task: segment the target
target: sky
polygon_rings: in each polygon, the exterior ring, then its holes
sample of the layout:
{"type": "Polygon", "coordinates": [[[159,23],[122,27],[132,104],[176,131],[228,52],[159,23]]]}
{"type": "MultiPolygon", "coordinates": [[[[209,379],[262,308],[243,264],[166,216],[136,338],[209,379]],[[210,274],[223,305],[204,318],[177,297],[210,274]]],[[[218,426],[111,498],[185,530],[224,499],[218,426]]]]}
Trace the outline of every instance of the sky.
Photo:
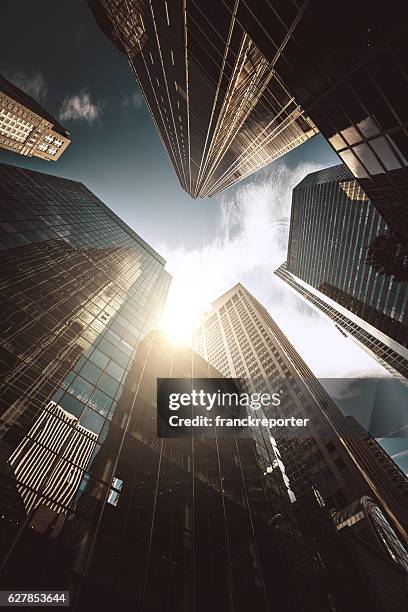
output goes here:
{"type": "MultiPolygon", "coordinates": [[[[2,23],[19,25],[3,29],[0,45],[0,72],[34,97],[68,129],[73,142],[58,162],[54,163],[0,151],[0,161],[81,181],[164,257],[173,279],[161,325],[175,340],[187,342],[191,328],[203,310],[208,310],[215,299],[240,281],[265,306],[316,375],[320,377],[382,376],[386,373],[371,357],[337,331],[333,324],[314,311],[272,274],[286,257],[292,188],[308,173],[340,162],[337,156],[321,136],[316,136],[272,164],[215,198],[194,200],[182,190],[154,127],[125,57],[115,48],[98,27],[85,0],[43,0],[39,3],[14,0],[1,0],[0,19],[2,23]]],[[[393,440],[392,454],[408,464],[408,450],[393,440]]]]}
{"type": "Polygon", "coordinates": [[[3,23],[19,23],[19,38],[13,28],[6,29],[0,41],[0,72],[39,100],[71,133],[72,144],[57,163],[19,156],[5,151],[0,152],[1,161],[82,181],[165,258],[173,280],[162,326],[172,332],[175,340],[187,340],[189,330],[203,309],[208,309],[212,301],[240,281],[265,305],[316,374],[321,377],[384,373],[382,368],[289,290],[272,272],[285,260],[292,189],[307,173],[338,163],[338,158],[322,137],[317,136],[264,169],[215,198],[194,200],[182,190],[157,134],[125,58],[101,32],[84,0],[42,0],[40,4],[3,0],[0,11],[3,23]]]}

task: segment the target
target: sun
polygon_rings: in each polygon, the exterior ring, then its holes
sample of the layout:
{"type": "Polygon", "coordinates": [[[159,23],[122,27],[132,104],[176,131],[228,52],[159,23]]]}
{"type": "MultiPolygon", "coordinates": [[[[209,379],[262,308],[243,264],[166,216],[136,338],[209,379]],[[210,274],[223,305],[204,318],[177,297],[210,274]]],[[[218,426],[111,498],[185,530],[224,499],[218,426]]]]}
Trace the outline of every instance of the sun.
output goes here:
{"type": "Polygon", "coordinates": [[[175,284],[174,288],[170,288],[169,295],[158,327],[163,331],[174,344],[191,346],[193,332],[199,324],[201,316],[207,307],[198,296],[193,292],[189,286],[175,284]]]}

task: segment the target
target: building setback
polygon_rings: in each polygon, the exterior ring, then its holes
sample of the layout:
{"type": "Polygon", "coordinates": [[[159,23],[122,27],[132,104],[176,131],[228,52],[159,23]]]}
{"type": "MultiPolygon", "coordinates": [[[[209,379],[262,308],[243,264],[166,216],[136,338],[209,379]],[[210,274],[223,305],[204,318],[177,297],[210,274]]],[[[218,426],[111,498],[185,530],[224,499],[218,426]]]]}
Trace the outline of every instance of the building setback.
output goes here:
{"type": "Polygon", "coordinates": [[[390,240],[390,228],[348,170],[343,164],[307,175],[293,190],[287,261],[275,272],[279,277],[313,304],[334,319],[338,326],[372,352],[374,357],[394,373],[403,378],[407,375],[408,343],[408,255],[397,241],[391,238],[393,247],[385,250],[377,247],[380,239],[390,240]]]}
{"type": "Polygon", "coordinates": [[[333,321],[336,327],[343,335],[348,336],[394,376],[405,384],[408,378],[408,350],[400,345],[372,326],[323,294],[288,271],[285,261],[274,273],[294,291],[315,309],[333,321]]]}
{"type": "Polygon", "coordinates": [[[130,404],[117,416],[118,404],[123,392],[123,385],[138,343],[157,325],[170,283],[164,260],[90,191],[79,182],[0,164],[1,261],[0,308],[0,473],[2,530],[1,551],[2,555],[1,574],[3,583],[15,588],[22,583],[33,589],[65,586],[74,595],[83,573],[100,516],[110,497],[113,472],[130,416],[130,404]]]}
{"type": "Polygon", "coordinates": [[[0,74],[0,147],[13,152],[30,157],[34,156],[47,160],[57,161],[65,151],[71,142],[67,130],[55,119],[35,100],[0,74]]]}
{"type": "Polygon", "coordinates": [[[241,284],[237,285],[213,303],[213,310],[205,317],[193,337],[193,348],[226,376],[234,376],[248,380],[250,386],[260,392],[269,392],[284,388],[281,404],[276,410],[279,416],[294,416],[309,417],[311,421],[309,430],[310,437],[278,438],[277,443],[286,472],[296,497],[300,498],[315,487],[332,510],[338,511],[362,495],[367,494],[377,500],[385,510],[403,539],[407,541],[406,527],[408,516],[408,507],[406,499],[399,486],[388,485],[383,478],[378,477],[376,464],[362,463],[347,438],[355,435],[350,433],[350,424],[265,309],[241,284]]]}
{"type": "Polygon", "coordinates": [[[212,3],[209,13],[200,2],[191,2],[154,0],[148,3],[140,0],[121,2],[117,0],[89,0],[89,4],[102,30],[127,58],[144,97],[163,144],[171,160],[182,187],[193,197],[213,196],[301,144],[318,131],[296,102],[275,70],[275,65],[294,30],[302,11],[296,9],[284,28],[279,21],[286,11],[285,7],[278,7],[279,16],[270,22],[268,30],[275,43],[275,51],[268,60],[260,50],[257,41],[248,31],[246,19],[241,19],[245,10],[241,2],[212,3]]]}

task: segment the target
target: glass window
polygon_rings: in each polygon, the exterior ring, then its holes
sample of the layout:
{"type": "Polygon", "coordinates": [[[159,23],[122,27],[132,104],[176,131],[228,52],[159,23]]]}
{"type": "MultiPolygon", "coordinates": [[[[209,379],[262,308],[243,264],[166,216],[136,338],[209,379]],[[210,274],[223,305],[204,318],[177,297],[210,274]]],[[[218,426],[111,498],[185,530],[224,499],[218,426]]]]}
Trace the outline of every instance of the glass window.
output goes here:
{"type": "Polygon", "coordinates": [[[129,355],[120,350],[117,350],[113,358],[117,363],[124,367],[126,367],[129,361],[129,355]]]}
{"type": "Polygon", "coordinates": [[[111,361],[106,369],[107,372],[112,376],[119,381],[120,381],[124,373],[124,368],[115,363],[111,361]]]}
{"type": "Polygon", "coordinates": [[[60,406],[70,414],[78,418],[79,418],[83,411],[85,406],[80,400],[67,393],[65,393],[62,399],[58,402],[60,406]]]}
{"type": "Polygon", "coordinates": [[[98,386],[101,390],[107,393],[110,397],[114,397],[119,386],[119,382],[111,376],[105,372],[102,376],[98,386]]]}
{"type": "Polygon", "coordinates": [[[82,415],[80,419],[80,425],[85,428],[98,435],[101,431],[105,421],[104,417],[99,414],[93,410],[91,408],[87,407],[82,415]]]}
{"type": "Polygon", "coordinates": [[[82,401],[86,402],[93,390],[93,385],[88,382],[80,376],[77,376],[74,381],[70,385],[68,390],[71,394],[75,396],[82,401]]]}
{"type": "Polygon", "coordinates": [[[98,342],[98,348],[102,351],[107,355],[111,357],[113,354],[115,350],[115,346],[110,342],[104,338],[98,342]]]}
{"type": "Polygon", "coordinates": [[[96,384],[100,377],[102,370],[90,361],[86,361],[80,371],[81,375],[92,383],[96,384]]]}
{"type": "Polygon", "coordinates": [[[96,411],[105,417],[108,413],[112,403],[112,399],[107,395],[103,392],[98,389],[96,389],[92,395],[87,405],[90,406],[96,411]]]}
{"type": "Polygon", "coordinates": [[[106,367],[109,361],[109,358],[103,353],[98,349],[95,349],[92,353],[90,357],[90,360],[96,364],[98,366],[103,369],[106,367]]]}
{"type": "Polygon", "coordinates": [[[376,158],[372,151],[367,144],[360,144],[353,148],[353,150],[364,165],[367,169],[370,174],[374,174],[383,173],[384,171],[380,164],[376,158]]]}
{"type": "Polygon", "coordinates": [[[121,350],[128,355],[132,355],[133,351],[133,347],[125,341],[122,339],[119,344],[119,349],[121,350]]]}

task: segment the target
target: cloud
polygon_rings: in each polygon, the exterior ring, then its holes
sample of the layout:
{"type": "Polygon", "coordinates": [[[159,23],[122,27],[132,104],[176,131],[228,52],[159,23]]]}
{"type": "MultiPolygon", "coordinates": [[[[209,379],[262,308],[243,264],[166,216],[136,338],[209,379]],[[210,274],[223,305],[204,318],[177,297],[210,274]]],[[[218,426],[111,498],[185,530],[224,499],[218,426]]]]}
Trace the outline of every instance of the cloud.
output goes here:
{"type": "Polygon", "coordinates": [[[175,329],[188,342],[188,329],[194,326],[203,310],[209,310],[212,302],[239,281],[265,306],[317,376],[324,377],[351,376],[384,372],[369,356],[336,330],[333,324],[314,311],[272,273],[286,258],[292,189],[307,174],[322,167],[315,164],[301,164],[292,170],[280,160],[254,176],[250,181],[227,192],[220,199],[220,207],[217,229],[213,238],[200,248],[187,250],[181,246],[175,249],[163,244],[157,248],[168,261],[167,269],[174,276],[162,321],[162,327],[167,330],[175,329]]]}
{"type": "Polygon", "coordinates": [[[125,95],[122,100],[122,106],[125,108],[134,107],[132,108],[138,109],[142,107],[144,102],[143,98],[140,92],[136,91],[131,95],[125,95]]]}
{"type": "Polygon", "coordinates": [[[28,75],[20,71],[16,71],[11,73],[7,73],[6,78],[16,85],[37,101],[41,103],[45,102],[47,95],[48,87],[42,73],[38,72],[31,75],[28,75]]]}
{"type": "Polygon", "coordinates": [[[60,121],[73,120],[85,121],[92,125],[97,119],[99,119],[102,113],[102,104],[99,102],[92,102],[90,94],[84,90],[79,94],[71,96],[66,96],[63,101],[59,114],[60,121]]]}

